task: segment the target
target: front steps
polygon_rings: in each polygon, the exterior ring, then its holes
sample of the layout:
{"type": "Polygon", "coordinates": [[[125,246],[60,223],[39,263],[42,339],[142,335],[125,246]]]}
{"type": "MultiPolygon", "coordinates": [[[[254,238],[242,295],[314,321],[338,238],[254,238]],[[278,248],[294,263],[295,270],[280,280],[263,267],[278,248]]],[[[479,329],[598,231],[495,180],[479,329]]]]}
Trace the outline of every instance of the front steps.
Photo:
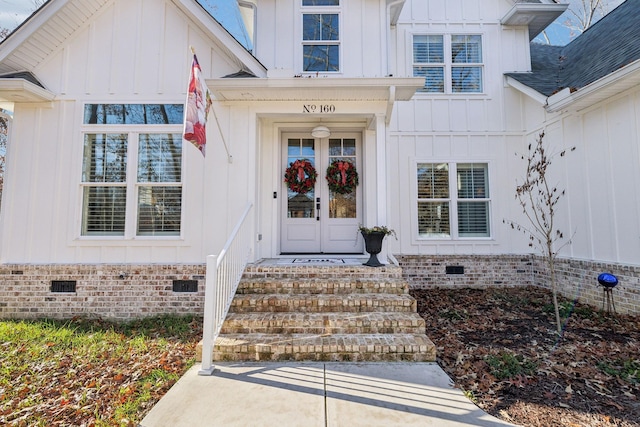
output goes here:
{"type": "MultiPolygon", "coordinates": [[[[219,337],[214,344],[213,361],[435,361],[435,347],[425,334],[425,322],[417,313],[415,300],[408,293],[408,286],[399,267],[389,266],[374,268],[356,265],[342,266],[324,265],[302,266],[274,265],[250,265],[246,269],[219,337]]],[[[198,348],[198,361],[201,357],[201,348],[198,348]]]]}

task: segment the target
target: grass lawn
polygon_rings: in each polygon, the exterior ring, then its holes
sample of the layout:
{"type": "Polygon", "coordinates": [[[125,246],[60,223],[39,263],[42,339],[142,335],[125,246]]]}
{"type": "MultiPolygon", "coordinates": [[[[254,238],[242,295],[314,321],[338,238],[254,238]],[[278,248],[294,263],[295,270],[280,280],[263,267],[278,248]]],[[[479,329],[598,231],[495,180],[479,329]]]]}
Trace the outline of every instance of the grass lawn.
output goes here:
{"type": "Polygon", "coordinates": [[[36,321],[22,321],[6,320],[0,321],[0,425],[17,426],[48,426],[59,425],[90,426],[136,426],[151,408],[195,361],[195,347],[201,337],[202,319],[191,317],[159,317],[120,323],[107,322],[103,320],[76,319],[65,321],[42,320],[36,321]]]}

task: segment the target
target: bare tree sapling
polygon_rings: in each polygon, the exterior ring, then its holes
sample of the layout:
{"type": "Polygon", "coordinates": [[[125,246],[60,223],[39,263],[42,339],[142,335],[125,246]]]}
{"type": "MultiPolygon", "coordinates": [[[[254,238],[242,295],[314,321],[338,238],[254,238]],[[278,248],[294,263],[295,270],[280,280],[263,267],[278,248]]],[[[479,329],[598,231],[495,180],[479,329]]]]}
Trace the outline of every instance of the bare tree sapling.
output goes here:
{"type": "MultiPolygon", "coordinates": [[[[571,239],[565,239],[564,234],[556,225],[557,206],[559,201],[565,194],[565,190],[549,183],[548,171],[553,159],[558,155],[563,158],[568,150],[553,154],[548,154],[544,142],[544,131],[538,137],[535,144],[529,144],[527,155],[520,155],[521,159],[527,162],[526,173],[522,182],[517,185],[515,195],[529,224],[526,226],[512,220],[504,220],[511,228],[527,235],[529,239],[529,246],[538,250],[548,270],[552,294],[558,335],[562,334],[562,325],[560,317],[557,297],[558,289],[556,270],[556,259],[559,252],[562,248],[571,243],[571,239]]],[[[572,147],[569,151],[574,151],[576,147],[572,147]]]]}

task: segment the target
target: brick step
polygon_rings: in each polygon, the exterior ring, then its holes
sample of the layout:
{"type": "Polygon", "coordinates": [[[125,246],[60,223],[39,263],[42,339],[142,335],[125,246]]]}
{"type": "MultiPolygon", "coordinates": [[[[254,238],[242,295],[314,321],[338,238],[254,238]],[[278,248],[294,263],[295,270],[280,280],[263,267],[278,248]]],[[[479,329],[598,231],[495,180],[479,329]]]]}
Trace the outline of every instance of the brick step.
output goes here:
{"type": "Polygon", "coordinates": [[[387,265],[383,267],[371,267],[356,265],[333,266],[327,265],[298,266],[294,265],[254,265],[247,266],[242,277],[249,278],[261,278],[284,279],[288,278],[301,279],[309,278],[324,279],[338,278],[343,279],[347,278],[368,279],[402,278],[402,268],[394,265],[387,265]]]}
{"type": "Polygon", "coordinates": [[[382,280],[366,279],[332,278],[328,279],[308,278],[289,278],[283,279],[261,278],[244,278],[239,284],[237,294],[249,294],[253,293],[262,294],[342,294],[365,293],[386,293],[400,295],[408,292],[408,284],[404,279],[388,278],[382,280]]]}
{"type": "Polygon", "coordinates": [[[301,312],[305,313],[314,312],[343,312],[347,313],[362,312],[416,312],[417,306],[416,300],[408,294],[399,295],[383,294],[319,295],[297,294],[270,294],[266,295],[256,294],[236,294],[229,311],[236,313],[259,312],[301,312]]]}
{"type": "MultiPolygon", "coordinates": [[[[216,340],[213,353],[213,361],[399,361],[434,362],[436,357],[436,347],[425,334],[400,334],[320,335],[298,334],[279,335],[273,334],[232,334],[221,336],[216,340]]],[[[202,358],[201,345],[197,357],[202,358]]]]}
{"type": "Polygon", "coordinates": [[[271,333],[276,334],[392,334],[396,333],[405,334],[425,334],[425,321],[416,313],[381,313],[368,313],[229,313],[222,327],[221,334],[271,333]]]}

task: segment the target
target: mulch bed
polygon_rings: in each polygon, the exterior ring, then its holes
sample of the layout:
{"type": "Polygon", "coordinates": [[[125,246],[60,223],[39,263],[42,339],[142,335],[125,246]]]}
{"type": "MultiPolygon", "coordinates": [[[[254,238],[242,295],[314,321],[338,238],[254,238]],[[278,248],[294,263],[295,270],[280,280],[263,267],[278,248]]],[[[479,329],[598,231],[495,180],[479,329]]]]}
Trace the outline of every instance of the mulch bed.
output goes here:
{"type": "Polygon", "coordinates": [[[551,292],[540,288],[455,289],[435,289],[413,290],[412,295],[418,300],[418,311],[427,322],[426,333],[437,346],[438,362],[459,388],[481,408],[491,414],[509,422],[525,426],[640,426],[640,317],[608,314],[578,303],[561,300],[561,314],[567,318],[561,338],[556,332],[551,292]]]}

